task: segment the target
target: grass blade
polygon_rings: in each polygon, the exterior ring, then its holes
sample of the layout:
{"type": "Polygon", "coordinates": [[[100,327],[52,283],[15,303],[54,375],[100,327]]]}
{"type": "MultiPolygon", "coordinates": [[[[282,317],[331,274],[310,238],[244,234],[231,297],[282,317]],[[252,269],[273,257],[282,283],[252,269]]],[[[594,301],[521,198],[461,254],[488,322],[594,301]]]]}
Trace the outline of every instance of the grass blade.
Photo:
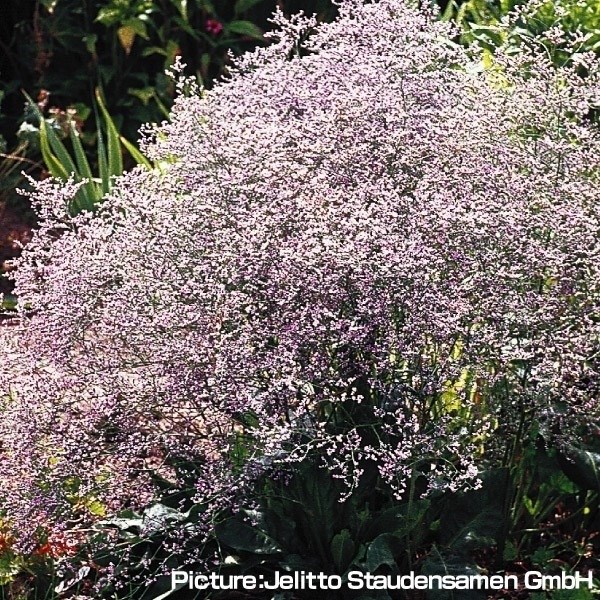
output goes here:
{"type": "Polygon", "coordinates": [[[85,199],[85,208],[89,210],[93,209],[95,203],[101,199],[100,194],[93,180],[93,175],[78,133],[76,129],[74,121],[70,120],[69,125],[70,137],[76,161],[80,176],[87,181],[82,188],[81,191],[85,199]]]}
{"type": "Polygon", "coordinates": [[[96,107],[94,107],[96,115],[97,143],[98,166],[101,189],[103,195],[107,194],[110,190],[111,184],[110,174],[108,169],[108,165],[106,149],[104,142],[104,138],[98,112],[96,107]]]}
{"type": "Polygon", "coordinates": [[[69,177],[69,173],[60,161],[57,156],[53,153],[49,143],[48,134],[48,128],[42,113],[37,105],[24,90],[23,93],[39,120],[40,142],[40,147],[43,160],[48,170],[52,176],[58,179],[67,180],[69,177]]]}
{"type": "Polygon", "coordinates": [[[124,137],[120,135],[120,141],[123,146],[129,153],[136,163],[145,166],[148,170],[152,170],[152,165],[148,159],[143,153],[124,137]]]}
{"type": "Polygon", "coordinates": [[[103,118],[107,137],[107,151],[108,173],[112,176],[119,176],[123,174],[123,166],[119,134],[117,129],[108,111],[104,102],[99,88],[96,88],[96,99],[103,118]]]}
{"type": "Polygon", "coordinates": [[[51,126],[48,126],[44,119],[40,119],[40,134],[42,134],[42,130],[44,130],[44,135],[46,136],[50,146],[56,158],[61,164],[67,172],[67,179],[71,174],[75,174],[75,180],[78,181],[81,179],[80,174],[70,154],[65,146],[51,126]]]}

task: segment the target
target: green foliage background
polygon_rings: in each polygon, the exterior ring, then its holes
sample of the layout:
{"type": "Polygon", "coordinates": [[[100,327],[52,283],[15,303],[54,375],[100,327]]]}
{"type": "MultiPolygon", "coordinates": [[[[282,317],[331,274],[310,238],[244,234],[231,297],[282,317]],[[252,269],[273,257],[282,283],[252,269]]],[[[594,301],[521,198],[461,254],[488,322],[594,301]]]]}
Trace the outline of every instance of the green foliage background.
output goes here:
{"type": "MultiPolygon", "coordinates": [[[[268,19],[277,4],[272,0],[227,0],[220,2],[205,0],[3,0],[1,24],[0,85],[2,105],[0,131],[9,147],[13,145],[23,114],[23,89],[47,108],[74,108],[83,123],[90,117],[95,88],[101,86],[106,96],[109,110],[119,128],[128,139],[136,139],[139,126],[144,123],[160,121],[167,117],[173,93],[171,81],[164,73],[178,54],[182,56],[190,74],[196,74],[207,88],[222,74],[227,62],[227,52],[241,53],[262,42],[262,33],[269,28],[268,19]],[[216,22],[220,31],[210,30],[216,22]]],[[[329,0],[311,0],[304,2],[297,1],[277,3],[287,12],[301,10],[318,13],[322,19],[330,19],[335,11],[329,0]]]]}
{"type": "MultiPolygon", "coordinates": [[[[53,171],[43,152],[44,137],[53,139],[53,155],[80,154],[78,164],[102,173],[98,125],[116,134],[135,142],[140,124],[166,119],[174,96],[173,84],[164,72],[180,54],[189,72],[209,88],[226,70],[229,50],[239,54],[263,42],[262,33],[269,28],[268,18],[278,4],[287,14],[303,10],[327,21],[336,15],[331,0],[223,0],[2,0],[0,17],[0,201],[8,199],[23,181],[20,172],[23,161],[38,177],[53,171]],[[99,121],[96,89],[107,103],[99,121]],[[23,91],[33,99],[28,104],[23,91]]],[[[351,569],[396,573],[414,565],[410,563],[418,554],[423,573],[470,572],[479,568],[475,557],[494,547],[497,567],[522,563],[542,569],[589,562],[586,533],[597,527],[600,453],[597,440],[561,451],[544,449],[544,431],[536,431],[507,457],[503,468],[486,474],[482,491],[437,498],[431,503],[398,504],[368,489],[368,498],[356,493],[342,512],[337,501],[336,482],[312,465],[286,489],[266,485],[254,517],[258,525],[252,528],[237,515],[224,520],[216,530],[214,542],[224,560],[235,555],[237,562],[225,568],[245,574],[260,564],[263,572],[296,568],[344,573],[351,569]],[[550,523],[558,508],[571,515],[560,529],[550,523]],[[301,562],[312,555],[314,562],[301,562]]],[[[513,30],[514,43],[533,34],[542,35],[560,21],[568,31],[581,33],[581,51],[600,52],[600,2],[596,0],[558,0],[545,3],[531,22],[513,30]]],[[[462,44],[477,42],[490,49],[504,41],[497,25],[519,0],[453,0],[439,3],[444,19],[454,19],[463,29],[462,44]]],[[[24,559],[0,548],[0,585],[13,581],[8,597],[44,597],[53,565],[24,559]],[[26,580],[38,582],[21,596],[14,589],[26,580]]],[[[141,535],[144,515],[132,515],[116,524],[123,539],[136,542],[158,560],[167,528],[141,535]]],[[[175,505],[147,510],[162,510],[172,521],[194,520],[193,510],[176,514],[175,505]]],[[[556,63],[570,60],[559,44],[548,41],[548,49],[556,63]]]]}

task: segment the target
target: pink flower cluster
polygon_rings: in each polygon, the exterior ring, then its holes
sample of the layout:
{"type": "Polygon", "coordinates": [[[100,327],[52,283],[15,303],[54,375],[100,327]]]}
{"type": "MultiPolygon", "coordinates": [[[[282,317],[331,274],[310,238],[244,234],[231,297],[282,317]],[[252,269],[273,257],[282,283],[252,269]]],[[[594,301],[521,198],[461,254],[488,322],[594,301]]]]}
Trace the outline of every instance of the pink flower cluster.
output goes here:
{"type": "Polygon", "coordinates": [[[289,468],[316,452],[325,466],[352,486],[359,485],[365,463],[376,463],[382,479],[401,497],[413,469],[425,462],[430,488],[453,489],[474,483],[481,452],[507,442],[493,434],[513,435],[520,417],[569,424],[598,413],[600,298],[599,134],[589,115],[599,99],[598,63],[588,56],[585,79],[572,67],[555,68],[533,42],[484,62],[478,50],[455,46],[451,26],[401,0],[343,1],[335,23],[318,25],[313,18],[276,16],[272,44],[240,59],[230,79],[206,94],[183,80],[170,122],[148,130],[144,148],[160,166],[151,172],[137,169],[121,177],[97,214],[68,218],[66,207],[76,186],[41,182],[35,194],[42,224],[20,261],[15,276],[20,304],[19,354],[5,359],[0,386],[6,392],[0,422],[0,492],[3,510],[22,536],[41,526],[67,527],[93,520],[95,502],[112,512],[153,496],[149,474],[173,456],[186,456],[202,465],[196,499],[220,507],[241,496],[262,472],[289,468]],[[241,467],[232,457],[243,439],[246,461],[241,467]],[[302,57],[293,53],[302,39],[302,57]]]}

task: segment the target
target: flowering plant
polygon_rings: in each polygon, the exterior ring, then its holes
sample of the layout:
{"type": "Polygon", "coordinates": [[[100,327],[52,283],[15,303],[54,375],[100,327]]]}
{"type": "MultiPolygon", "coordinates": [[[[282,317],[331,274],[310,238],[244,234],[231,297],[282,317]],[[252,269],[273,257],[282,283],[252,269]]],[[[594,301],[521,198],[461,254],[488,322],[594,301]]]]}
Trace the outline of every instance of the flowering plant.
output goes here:
{"type": "Polygon", "coordinates": [[[478,48],[464,49],[452,43],[453,27],[402,0],[382,0],[369,4],[346,0],[332,25],[301,15],[289,20],[276,13],[272,44],[238,59],[230,80],[205,93],[182,79],[170,122],[146,130],[144,152],[165,167],[160,172],[135,169],[118,180],[96,214],[69,215],[68,208],[79,184],[42,181],[34,194],[42,223],[14,274],[20,305],[19,351],[0,377],[6,395],[0,428],[2,505],[26,548],[40,528],[71,529],[127,507],[146,506],[157,495],[156,476],[193,486],[193,502],[205,508],[194,534],[210,532],[215,514],[248,501],[264,477],[284,479],[306,460],[318,464],[346,485],[342,500],[362,485],[365,469],[375,469],[380,484],[398,499],[478,486],[478,472],[517,446],[534,424],[542,423],[560,445],[597,413],[600,286],[598,187],[599,132],[588,116],[598,101],[598,60],[586,54],[586,78],[579,75],[576,62],[557,69],[534,41],[506,54],[501,47],[483,64],[478,48]],[[175,466],[183,461],[193,466],[184,478],[175,466]]]}

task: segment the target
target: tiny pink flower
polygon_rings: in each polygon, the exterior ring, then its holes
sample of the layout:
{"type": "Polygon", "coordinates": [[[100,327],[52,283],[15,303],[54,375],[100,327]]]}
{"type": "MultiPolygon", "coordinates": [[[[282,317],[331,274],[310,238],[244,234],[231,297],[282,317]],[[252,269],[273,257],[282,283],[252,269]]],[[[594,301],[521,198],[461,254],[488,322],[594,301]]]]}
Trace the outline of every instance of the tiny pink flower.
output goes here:
{"type": "Polygon", "coordinates": [[[222,32],[223,26],[221,22],[215,19],[208,18],[205,22],[205,28],[208,33],[216,37],[222,32]]]}

